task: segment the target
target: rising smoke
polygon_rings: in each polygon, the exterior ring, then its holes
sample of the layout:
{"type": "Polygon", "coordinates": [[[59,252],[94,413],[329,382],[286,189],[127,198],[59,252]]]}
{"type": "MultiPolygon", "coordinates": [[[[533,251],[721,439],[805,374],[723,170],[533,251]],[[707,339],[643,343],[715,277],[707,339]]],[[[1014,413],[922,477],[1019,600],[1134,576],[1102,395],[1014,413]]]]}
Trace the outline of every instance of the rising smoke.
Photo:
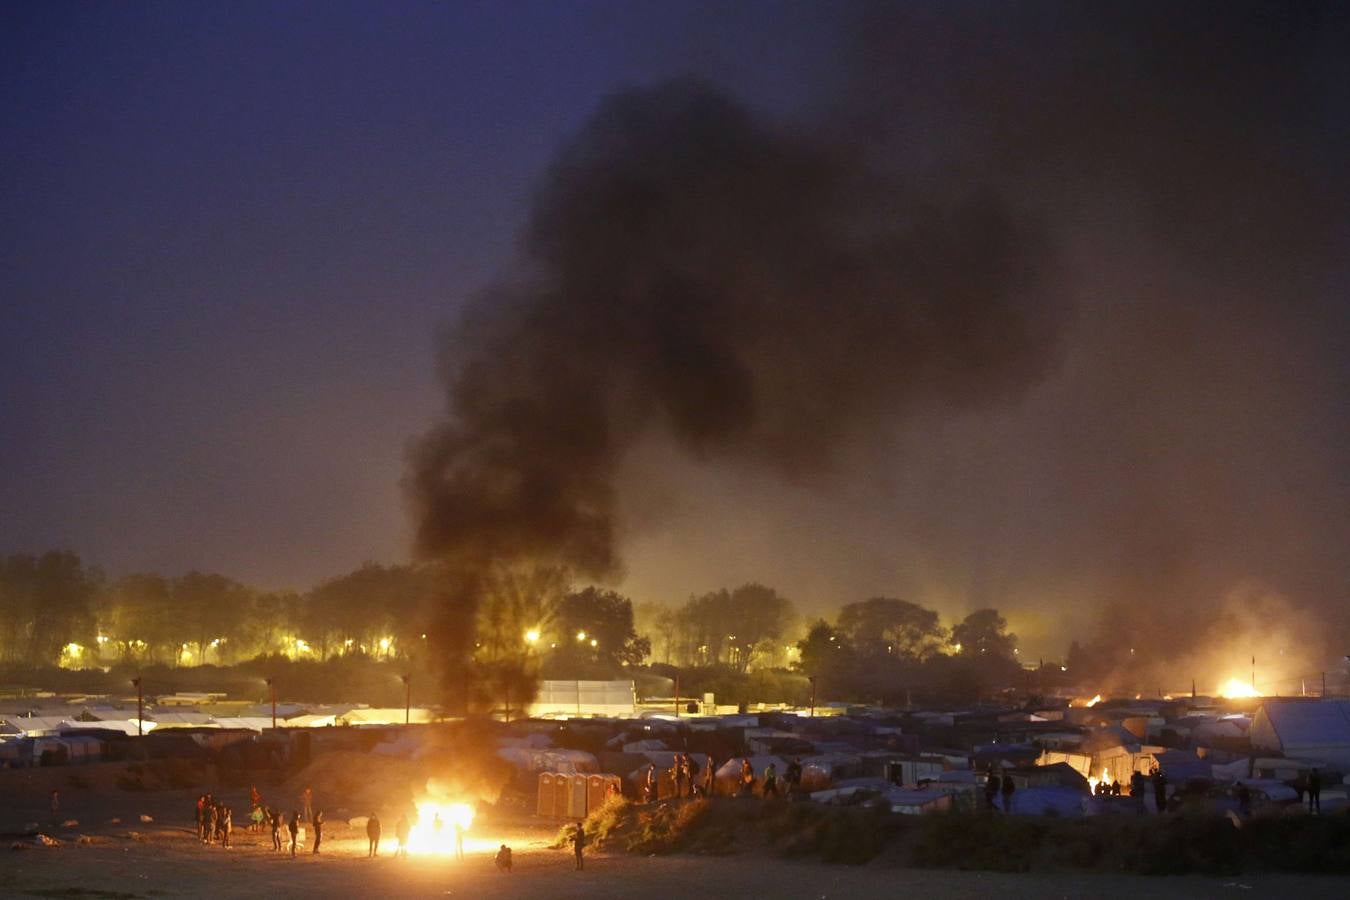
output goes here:
{"type": "MultiPolygon", "coordinates": [[[[772,551],[750,560],[800,599],[832,605],[878,592],[899,593],[953,615],[989,604],[1009,612],[1017,629],[1066,645],[1071,631],[1090,630],[1103,668],[1170,687],[1250,657],[1282,658],[1285,681],[1346,652],[1350,506],[1347,336],[1350,80],[1346,7],[1290,4],[1046,4],[861,4],[840,18],[847,39],[819,114],[791,124],[759,116],[718,87],[687,81],[615,94],[561,151],[539,190],[514,279],[486,291],[444,345],[448,419],[414,446],[409,484],[421,554],[460,560],[559,561],[594,577],[618,573],[625,463],[645,440],[666,439],[704,468],[773,472],[779,484],[808,486],[862,446],[884,462],[847,474],[872,488],[847,508],[820,511],[820,531],[853,535],[858,519],[877,523],[878,543],[906,565],[834,564],[835,591],[805,591],[828,548],[788,527],[770,527],[772,551]]],[[[769,484],[702,501],[705,557],[748,515],[785,523],[801,517],[769,484]]]]}
{"type": "Polygon", "coordinates": [[[613,95],[557,157],[540,191],[525,238],[519,279],[483,294],[443,352],[450,397],[450,419],[415,445],[409,486],[417,517],[417,548],[426,555],[467,561],[554,561],[596,578],[613,575],[621,563],[615,545],[616,471],[632,444],[656,429],[701,459],[747,461],[796,479],[828,468],[841,441],[877,437],[916,408],[973,408],[1017,395],[1050,367],[1065,305],[1043,237],[1028,219],[1016,216],[997,193],[978,185],[932,197],[882,171],[852,147],[849,134],[822,135],[759,117],[704,82],[681,81],[613,95]]]}

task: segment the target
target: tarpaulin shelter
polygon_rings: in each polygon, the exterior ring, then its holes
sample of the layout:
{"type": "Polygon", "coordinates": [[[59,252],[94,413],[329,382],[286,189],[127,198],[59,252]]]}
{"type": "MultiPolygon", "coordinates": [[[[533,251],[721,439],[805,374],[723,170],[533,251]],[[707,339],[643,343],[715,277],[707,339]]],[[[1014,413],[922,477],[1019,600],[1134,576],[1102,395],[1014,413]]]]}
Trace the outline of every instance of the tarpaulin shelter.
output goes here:
{"type": "Polygon", "coordinates": [[[1258,709],[1252,721],[1249,733],[1252,748],[1267,753],[1280,753],[1286,756],[1324,761],[1342,771],[1350,771],[1350,699],[1320,699],[1316,700],[1267,700],[1258,709]]]}

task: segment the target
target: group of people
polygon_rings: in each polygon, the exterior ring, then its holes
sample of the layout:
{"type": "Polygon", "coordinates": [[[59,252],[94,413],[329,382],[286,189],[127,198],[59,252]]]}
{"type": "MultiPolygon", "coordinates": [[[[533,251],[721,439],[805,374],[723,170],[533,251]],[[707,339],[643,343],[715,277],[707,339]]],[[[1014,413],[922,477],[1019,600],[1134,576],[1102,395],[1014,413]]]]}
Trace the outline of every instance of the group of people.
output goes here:
{"type": "MultiPolygon", "coordinates": [[[[283,832],[288,833],[290,854],[294,857],[297,852],[300,823],[307,817],[315,832],[312,853],[319,854],[324,818],[324,812],[311,810],[312,795],[307,787],[302,797],[305,815],[299,809],[292,811],[288,821],[280,809],[265,806],[255,785],[250,792],[251,808],[249,830],[259,832],[265,827],[270,827],[273,851],[284,850],[283,832]]],[[[231,807],[208,792],[198,796],[195,812],[197,839],[204,844],[218,844],[228,849],[232,847],[233,811],[231,807]]]]}
{"type": "MultiPolygon", "coordinates": [[[[749,758],[742,758],[737,787],[733,793],[739,796],[754,796],[757,792],[764,798],[777,797],[794,792],[800,785],[802,777],[802,766],[799,759],[794,758],[787,766],[781,780],[775,764],[771,762],[765,767],[762,777],[758,777],[749,758]]],[[[671,767],[667,770],[674,798],[709,797],[716,795],[716,764],[710,756],[706,770],[702,768],[694,757],[686,753],[676,753],[671,767]]],[[[639,799],[645,803],[655,802],[661,795],[660,790],[661,770],[653,763],[648,763],[638,783],[639,799]]]]}
{"type": "Polygon", "coordinates": [[[211,793],[204,793],[197,798],[195,811],[197,836],[200,843],[209,845],[217,843],[228,850],[231,846],[231,837],[233,825],[232,816],[232,808],[214,797],[211,793]]]}
{"type": "Polygon", "coordinates": [[[1167,786],[1168,782],[1165,774],[1160,767],[1155,765],[1148,776],[1137,770],[1132,773],[1130,780],[1130,795],[1134,802],[1137,812],[1141,814],[1145,811],[1145,798],[1151,785],[1156,811],[1160,814],[1166,812],[1168,807],[1167,786]]]}
{"type": "MultiPolygon", "coordinates": [[[[377,814],[372,811],[366,821],[366,831],[368,839],[368,858],[377,858],[382,831],[382,827],[377,814]]],[[[411,830],[411,826],[406,813],[399,818],[395,826],[395,835],[398,842],[398,846],[395,852],[395,857],[406,857],[408,853],[408,846],[411,830]]]]}
{"type": "Polygon", "coordinates": [[[1011,813],[1016,785],[1011,775],[1006,774],[999,776],[991,765],[987,771],[984,787],[984,794],[985,808],[991,811],[998,808],[998,802],[1001,797],[1001,807],[1004,813],[1011,813]]]}
{"type": "Polygon", "coordinates": [[[1118,797],[1122,796],[1122,786],[1118,780],[1113,780],[1109,783],[1104,779],[1097,783],[1093,789],[1094,795],[1100,797],[1118,797]]]}
{"type": "Polygon", "coordinates": [[[1308,811],[1320,814],[1320,796],[1322,784],[1320,769],[1314,768],[1305,776],[1300,776],[1295,782],[1294,787],[1301,805],[1304,801],[1305,793],[1308,811]]]}

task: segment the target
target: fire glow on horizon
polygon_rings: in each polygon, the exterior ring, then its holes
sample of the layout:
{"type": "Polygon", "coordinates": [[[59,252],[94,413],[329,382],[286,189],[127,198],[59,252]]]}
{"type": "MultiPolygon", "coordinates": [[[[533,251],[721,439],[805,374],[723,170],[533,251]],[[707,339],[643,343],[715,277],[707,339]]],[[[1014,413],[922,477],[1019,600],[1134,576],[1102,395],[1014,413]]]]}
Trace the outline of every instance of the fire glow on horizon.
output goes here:
{"type": "Polygon", "coordinates": [[[1252,685],[1237,678],[1228,678],[1217,690],[1218,696],[1227,699],[1235,699],[1258,698],[1262,696],[1252,685]]]}

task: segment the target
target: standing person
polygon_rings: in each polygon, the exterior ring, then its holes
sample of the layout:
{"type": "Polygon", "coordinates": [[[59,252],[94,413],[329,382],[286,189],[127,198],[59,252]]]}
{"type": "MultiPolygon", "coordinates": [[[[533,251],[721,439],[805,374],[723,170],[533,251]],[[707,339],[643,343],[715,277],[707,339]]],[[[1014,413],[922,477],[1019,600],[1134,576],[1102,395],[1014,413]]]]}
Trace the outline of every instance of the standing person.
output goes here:
{"type": "Polygon", "coordinates": [[[701,770],[698,761],[688,754],[684,754],[687,776],[690,787],[690,791],[691,797],[695,792],[695,785],[701,770]]]}
{"type": "Polygon", "coordinates": [[[463,825],[457,818],[453,823],[454,838],[455,844],[455,858],[462,861],[464,859],[463,838],[463,825]]]}
{"type": "Polygon", "coordinates": [[[288,824],[288,828],[290,837],[290,853],[293,859],[296,855],[300,814],[298,810],[294,810],[288,824]]]}
{"type": "Polygon", "coordinates": [[[1005,774],[1001,780],[1002,807],[1005,814],[1011,814],[1012,810],[1013,795],[1016,788],[1011,775],[1005,774]]]}
{"type": "Polygon", "coordinates": [[[1320,814],[1320,800],[1321,780],[1320,769],[1314,768],[1309,774],[1307,782],[1308,788],[1308,806],[1309,812],[1315,812],[1320,814]]]}
{"type": "Polygon", "coordinates": [[[995,809],[996,799],[1000,791],[1001,783],[999,776],[995,773],[992,766],[988,769],[984,789],[984,796],[986,808],[991,811],[995,809]]]}
{"type": "Polygon", "coordinates": [[[745,796],[752,796],[755,779],[753,767],[748,757],[744,757],[742,761],[740,781],[740,793],[745,796]]]}
{"type": "Polygon", "coordinates": [[[1154,795],[1156,809],[1158,814],[1164,814],[1167,808],[1166,785],[1166,777],[1160,767],[1155,767],[1151,777],[1154,795]]]}
{"type": "Polygon", "coordinates": [[[273,850],[279,852],[282,848],[282,842],[280,834],[282,825],[282,815],[279,809],[271,809],[269,813],[273,850]]]}
{"type": "Polygon", "coordinates": [[[495,857],[495,864],[498,870],[509,873],[512,869],[512,850],[506,845],[502,843],[495,857]]]}
{"type": "Polygon", "coordinates": [[[711,755],[708,758],[708,765],[705,777],[705,795],[710,798],[715,794],[716,781],[715,777],[716,769],[717,768],[714,760],[711,755]]]}
{"type": "Polygon", "coordinates": [[[219,825],[219,811],[214,802],[209,808],[207,814],[207,826],[205,843],[209,845],[215,841],[219,825]]]}
{"type": "Polygon", "coordinates": [[[198,796],[196,803],[196,824],[197,837],[200,843],[203,838],[203,833],[205,810],[205,794],[198,796]]]}
{"type": "Polygon", "coordinates": [[[765,768],[762,795],[766,800],[771,795],[776,799],[778,795],[776,765],[772,762],[765,768]]]}
{"type": "Polygon", "coordinates": [[[301,803],[304,821],[308,822],[312,820],[313,816],[312,801],[312,792],[310,787],[306,786],[301,793],[301,803]]]}
{"type": "Polygon", "coordinates": [[[314,833],[314,843],[312,853],[315,854],[319,853],[322,836],[322,827],[324,820],[324,815],[322,810],[315,810],[312,818],[312,822],[314,833]]]}
{"type": "Polygon", "coordinates": [[[799,757],[794,757],[789,763],[786,772],[787,793],[794,793],[798,791],[802,778],[802,767],[799,757]]]}
{"type": "Polygon", "coordinates": [[[649,803],[655,801],[657,794],[657,779],[656,770],[654,764],[648,763],[647,770],[643,790],[644,802],[649,803]]]}
{"type": "Polygon", "coordinates": [[[1141,815],[1145,812],[1145,805],[1146,780],[1142,772],[1135,770],[1130,777],[1130,794],[1137,813],[1141,815]]]}
{"type": "Polygon", "coordinates": [[[368,858],[375,858],[378,854],[378,849],[381,833],[381,824],[376,813],[372,812],[368,818],[366,828],[368,839],[368,858]]]}
{"type": "Polygon", "coordinates": [[[684,790],[685,778],[687,771],[681,754],[676,754],[673,763],[671,770],[674,787],[674,796],[677,798],[682,798],[684,794],[684,790]]]}
{"type": "Polygon", "coordinates": [[[405,812],[400,818],[396,824],[396,835],[398,842],[398,849],[396,855],[406,858],[408,854],[408,844],[410,833],[410,824],[405,812]]]}
{"type": "Polygon", "coordinates": [[[575,870],[582,871],[584,867],[583,854],[583,850],[585,842],[585,835],[582,823],[580,821],[575,825],[571,839],[573,845],[575,858],[574,865],[575,870]]]}
{"type": "Polygon", "coordinates": [[[1251,795],[1250,791],[1241,781],[1236,784],[1235,792],[1239,807],[1239,812],[1244,818],[1250,816],[1251,808],[1251,795]]]}
{"type": "Polygon", "coordinates": [[[221,826],[222,843],[225,849],[231,849],[232,821],[232,807],[226,806],[223,811],[221,826]]]}

